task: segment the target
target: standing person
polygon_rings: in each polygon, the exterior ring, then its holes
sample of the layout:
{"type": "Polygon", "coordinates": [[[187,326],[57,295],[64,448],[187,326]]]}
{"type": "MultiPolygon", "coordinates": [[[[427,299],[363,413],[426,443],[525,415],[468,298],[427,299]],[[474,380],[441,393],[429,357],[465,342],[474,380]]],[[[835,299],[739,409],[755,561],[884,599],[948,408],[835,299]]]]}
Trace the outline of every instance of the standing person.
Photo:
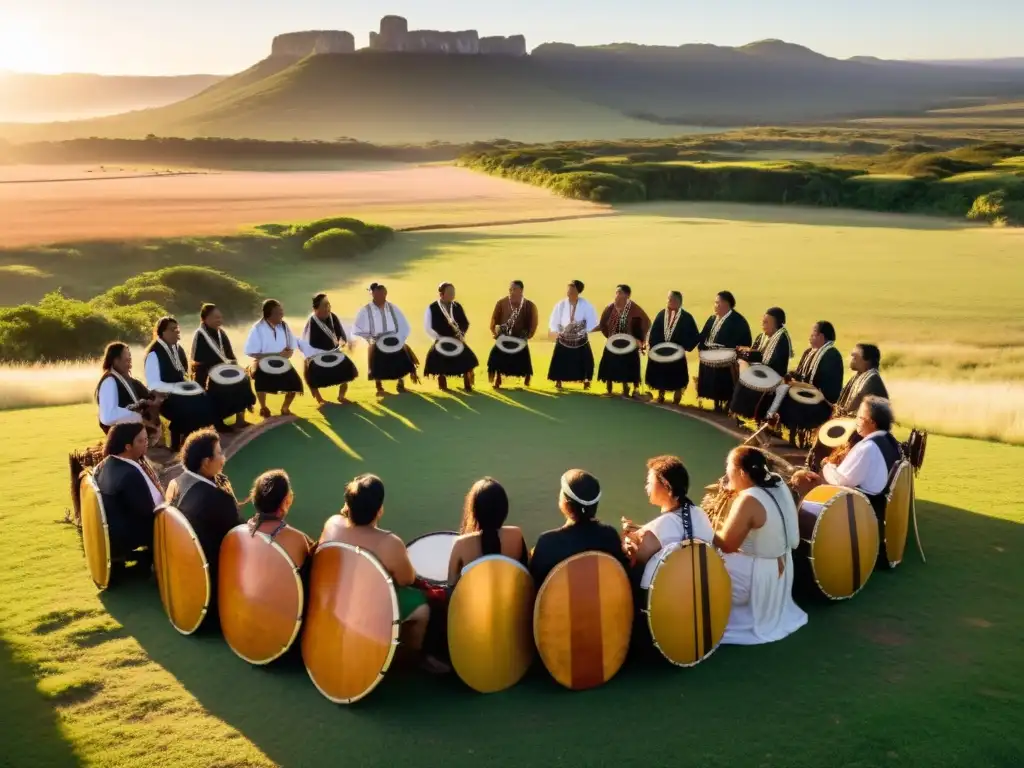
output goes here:
{"type": "Polygon", "coordinates": [[[424,315],[424,327],[427,334],[435,342],[427,354],[424,371],[426,376],[437,376],[440,390],[447,391],[447,376],[462,376],[465,391],[472,392],[474,380],[474,371],[479,363],[477,357],[464,340],[469,328],[469,321],[461,305],[455,301],[455,287],[452,283],[444,282],[438,286],[438,299],[428,306],[424,315]],[[443,339],[453,339],[462,344],[462,348],[452,355],[441,351],[443,339]]]}
{"type": "MultiPolygon", "coordinates": [[[[501,336],[528,341],[535,335],[538,325],[538,313],[535,304],[524,297],[524,283],[520,280],[515,280],[510,283],[507,297],[499,299],[492,313],[490,325],[496,340],[501,336]]],[[[531,355],[528,343],[520,351],[507,351],[496,343],[490,353],[487,365],[489,379],[497,390],[502,386],[503,376],[513,378],[523,378],[525,387],[529,387],[533,371],[531,355]]]]}
{"type": "Polygon", "coordinates": [[[407,343],[410,332],[410,326],[404,315],[397,306],[387,301],[387,288],[382,284],[374,282],[368,288],[373,300],[360,309],[355,318],[355,333],[369,343],[368,356],[369,379],[375,381],[377,397],[384,396],[383,381],[395,381],[398,394],[405,392],[404,377],[409,376],[413,383],[418,383],[417,367],[418,360],[407,343]],[[384,341],[393,339],[396,343],[391,347],[381,342],[383,337],[384,341]]]}
{"type": "Polygon", "coordinates": [[[683,296],[680,291],[671,291],[668,296],[666,309],[659,312],[651,326],[648,338],[648,362],[645,374],[645,382],[648,388],[658,392],[658,403],[665,403],[665,394],[668,390],[673,393],[672,403],[678,406],[689,381],[688,365],[685,353],[693,350],[699,342],[699,333],[693,316],[682,308],[683,296]],[[662,354],[652,354],[656,346],[666,343],[673,344],[679,349],[666,349],[672,359],[662,360],[662,354]]]}
{"type": "Polygon", "coordinates": [[[582,382],[585,390],[589,389],[594,372],[594,359],[588,335],[599,327],[599,320],[593,305],[581,296],[585,286],[582,281],[574,280],[568,283],[566,297],[554,307],[549,320],[549,330],[556,338],[548,373],[548,379],[556,383],[556,388],[560,390],[564,382],[582,382]]]}
{"type": "MultiPolygon", "coordinates": [[[[706,321],[700,335],[698,346],[700,350],[723,349],[735,350],[740,347],[749,347],[751,343],[751,332],[748,322],[739,312],[735,311],[736,299],[730,291],[721,291],[716,295],[713,305],[713,313],[706,321]]],[[[710,366],[700,362],[697,385],[697,397],[712,400],[716,411],[723,412],[727,410],[735,388],[737,373],[736,363],[730,366],[710,366]]]]}
{"type": "Polygon", "coordinates": [[[98,407],[98,419],[101,430],[106,435],[114,424],[135,422],[145,424],[150,446],[155,445],[161,435],[160,418],[160,407],[165,397],[162,393],[151,392],[142,382],[132,377],[132,357],[130,347],[122,342],[111,342],[105,349],[102,365],[102,374],[97,384],[95,397],[98,407]]]}
{"type": "Polygon", "coordinates": [[[358,377],[358,372],[352,360],[343,352],[342,347],[346,347],[351,352],[352,346],[337,315],[333,313],[331,304],[326,294],[321,292],[316,294],[312,300],[313,311],[308,318],[302,334],[302,340],[305,344],[305,380],[316,402],[322,406],[325,402],[319,391],[322,388],[337,385],[339,389],[337,400],[340,404],[347,403],[346,396],[349,383],[358,377]],[[339,352],[343,356],[339,363],[327,365],[318,360],[318,354],[325,352],[339,352]]]}
{"type": "Polygon", "coordinates": [[[221,423],[231,415],[236,415],[235,426],[241,428],[248,426],[245,416],[246,411],[252,411],[256,403],[251,378],[247,373],[244,379],[235,383],[223,384],[208,381],[210,370],[217,365],[238,363],[229,337],[222,329],[224,320],[221,310],[211,302],[202,305],[200,312],[200,324],[193,336],[191,348],[193,379],[207,391],[212,400],[217,419],[221,423]]]}
{"type": "Polygon", "coordinates": [[[246,342],[244,353],[254,359],[253,378],[261,417],[268,418],[272,415],[266,404],[267,395],[284,393],[285,397],[280,412],[282,416],[290,415],[290,406],[297,395],[303,392],[302,381],[291,360],[299,343],[285,321],[283,307],[276,299],[266,299],[262,307],[262,319],[253,325],[246,342]],[[286,359],[287,365],[271,365],[280,361],[275,359],[264,362],[267,357],[281,357],[286,359]]]}
{"type": "Polygon", "coordinates": [[[152,390],[166,392],[167,396],[161,407],[161,415],[170,422],[171,450],[177,451],[183,439],[192,432],[217,423],[214,407],[208,395],[200,390],[193,394],[171,392],[171,388],[188,380],[189,362],[185,352],[180,345],[181,331],[176,319],[166,315],[158,321],[154,331],[154,339],[145,351],[145,373],[148,387],[152,390]]]}
{"type": "Polygon", "coordinates": [[[606,345],[602,355],[597,378],[606,383],[608,396],[612,396],[614,383],[621,383],[623,397],[638,396],[641,379],[641,355],[651,325],[649,317],[643,309],[631,300],[631,287],[626,284],[621,284],[616,287],[614,299],[604,310],[599,321],[599,326],[606,339],[622,333],[631,336],[636,342],[632,350],[622,353],[611,349],[606,345]]]}
{"type": "Polygon", "coordinates": [[[742,348],[742,357],[752,364],[757,363],[764,364],[783,377],[787,374],[789,362],[793,355],[792,341],[785,326],[786,318],[784,310],[779,307],[770,307],[764,313],[761,324],[762,330],[749,348],[742,348]]]}
{"type": "Polygon", "coordinates": [[[715,537],[714,545],[725,554],[726,566],[732,581],[732,608],[722,643],[751,645],[778,641],[807,624],[808,616],[792,599],[794,576],[792,552],[799,544],[800,538],[797,510],[791,492],[781,477],[770,472],[764,453],[752,447],[742,446],[729,453],[726,469],[729,488],[737,494],[715,537]]]}

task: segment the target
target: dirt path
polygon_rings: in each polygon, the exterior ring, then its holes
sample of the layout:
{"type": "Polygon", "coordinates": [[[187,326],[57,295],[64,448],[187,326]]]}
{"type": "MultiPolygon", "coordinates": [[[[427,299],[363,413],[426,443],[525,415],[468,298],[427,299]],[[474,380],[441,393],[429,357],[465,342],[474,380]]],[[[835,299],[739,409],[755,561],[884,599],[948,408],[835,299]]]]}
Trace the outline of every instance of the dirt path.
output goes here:
{"type": "Polygon", "coordinates": [[[331,215],[349,215],[399,228],[416,228],[534,221],[608,214],[607,208],[556,197],[547,191],[449,166],[420,166],[372,171],[310,172],[221,172],[206,174],[165,174],[139,176],[137,168],[104,174],[104,184],[66,183],[71,180],[97,178],[80,167],[0,167],[0,181],[33,183],[0,183],[0,248],[89,240],[223,234],[254,224],[308,220],[331,215]]]}

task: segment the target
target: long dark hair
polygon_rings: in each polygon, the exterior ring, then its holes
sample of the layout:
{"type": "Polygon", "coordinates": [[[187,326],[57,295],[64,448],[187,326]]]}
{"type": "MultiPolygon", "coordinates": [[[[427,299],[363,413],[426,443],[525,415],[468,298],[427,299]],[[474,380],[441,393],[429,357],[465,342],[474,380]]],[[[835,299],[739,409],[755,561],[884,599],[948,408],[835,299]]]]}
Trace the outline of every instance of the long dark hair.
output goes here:
{"type": "Polygon", "coordinates": [[[773,488],[778,486],[782,481],[779,476],[771,472],[766,455],[759,449],[748,446],[741,446],[733,450],[733,455],[738,467],[746,473],[757,487],[766,488],[773,488]]]}
{"type": "Polygon", "coordinates": [[[563,474],[562,480],[576,497],[585,501],[596,500],[590,504],[584,505],[562,493],[569,510],[570,516],[574,523],[588,522],[593,521],[596,517],[598,506],[597,500],[601,494],[600,485],[596,477],[582,469],[572,469],[563,474]]]}
{"type": "Polygon", "coordinates": [[[685,519],[695,505],[688,495],[690,479],[687,469],[680,458],[669,455],[653,457],[647,463],[648,470],[653,471],[657,476],[668,488],[670,493],[680,504],[679,515],[685,519]]]}
{"type": "Polygon", "coordinates": [[[501,554],[500,531],[508,516],[509,502],[506,491],[498,481],[490,477],[485,477],[475,482],[467,494],[465,498],[460,534],[465,534],[479,531],[481,535],[481,547],[484,555],[501,554]]]}
{"type": "Polygon", "coordinates": [[[255,479],[250,495],[255,509],[253,517],[249,521],[250,534],[254,535],[260,525],[264,522],[271,520],[281,520],[277,513],[291,490],[289,477],[284,470],[278,469],[265,472],[255,479]]]}
{"type": "Polygon", "coordinates": [[[103,373],[98,383],[94,392],[94,398],[98,403],[99,397],[99,391],[103,381],[113,368],[114,363],[123,353],[128,348],[128,344],[120,341],[116,341],[108,344],[105,349],[101,365],[103,373]]]}
{"type": "Polygon", "coordinates": [[[107,434],[103,453],[104,457],[119,455],[125,452],[127,446],[133,443],[140,432],[144,431],[145,427],[141,422],[123,422],[112,426],[107,434]]]}

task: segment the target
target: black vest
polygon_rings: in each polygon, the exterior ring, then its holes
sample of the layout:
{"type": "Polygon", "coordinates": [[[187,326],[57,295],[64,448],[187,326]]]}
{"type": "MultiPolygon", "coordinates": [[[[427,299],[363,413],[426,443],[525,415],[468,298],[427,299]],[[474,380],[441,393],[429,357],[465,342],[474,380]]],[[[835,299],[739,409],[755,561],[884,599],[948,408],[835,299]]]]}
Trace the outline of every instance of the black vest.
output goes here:
{"type": "MultiPolygon", "coordinates": [[[[884,521],[887,502],[887,496],[890,490],[890,485],[894,468],[901,458],[901,450],[898,443],[891,433],[887,433],[873,437],[869,440],[876,445],[881,452],[886,465],[887,477],[886,485],[880,494],[868,495],[868,498],[880,524],[884,525],[884,521]]],[[[880,532],[884,543],[884,527],[880,532]]]]}
{"type": "MultiPolygon", "coordinates": [[[[312,315],[308,322],[309,334],[309,344],[319,350],[327,351],[336,350],[338,346],[324,331],[316,321],[312,315]]],[[[341,322],[333,312],[327,319],[321,321],[326,326],[332,328],[340,344],[346,343],[347,341],[341,322]]]]}
{"type": "MultiPolygon", "coordinates": [[[[430,306],[431,320],[431,328],[438,336],[445,337],[455,337],[456,335],[437,302],[433,302],[430,306]]],[[[469,329],[469,322],[462,307],[457,302],[453,302],[451,308],[453,319],[464,334],[469,329]]]]}
{"type": "MultiPolygon", "coordinates": [[[[194,341],[191,352],[194,363],[209,366],[217,365],[223,362],[218,352],[203,335],[197,331],[194,337],[194,341]]],[[[235,358],[228,336],[220,329],[215,330],[203,325],[202,327],[205,331],[214,345],[218,345],[218,334],[220,343],[223,347],[224,356],[229,360],[234,360],[235,358]]]]}
{"type": "MultiPolygon", "coordinates": [[[[114,380],[117,392],[118,404],[119,408],[127,408],[134,403],[131,395],[118,378],[113,376],[108,372],[102,376],[97,385],[96,392],[96,401],[99,402],[99,391],[105,380],[109,378],[114,380]]],[[[129,376],[125,377],[128,383],[135,392],[136,399],[141,400],[146,399],[149,395],[149,391],[143,383],[129,376]]],[[[106,434],[110,425],[105,425],[101,422],[99,422],[101,430],[106,434]]]]}
{"type": "MultiPolygon", "coordinates": [[[[155,340],[145,350],[146,358],[152,352],[156,352],[160,370],[161,381],[165,383],[179,383],[185,381],[185,375],[176,369],[171,359],[168,355],[163,344],[155,340]]],[[[175,348],[183,369],[188,371],[188,362],[186,354],[179,344],[175,348]]]]}

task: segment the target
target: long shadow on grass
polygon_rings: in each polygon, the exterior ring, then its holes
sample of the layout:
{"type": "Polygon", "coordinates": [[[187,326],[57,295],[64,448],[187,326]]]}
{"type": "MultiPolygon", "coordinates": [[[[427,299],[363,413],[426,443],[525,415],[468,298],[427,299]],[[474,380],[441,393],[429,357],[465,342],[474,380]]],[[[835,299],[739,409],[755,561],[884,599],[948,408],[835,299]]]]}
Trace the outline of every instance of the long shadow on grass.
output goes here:
{"type": "Polygon", "coordinates": [[[0,721],[2,725],[3,743],[0,749],[0,765],[24,768],[42,768],[76,766],[81,762],[62,732],[57,707],[61,703],[74,701],[75,690],[65,691],[48,701],[37,688],[37,679],[32,666],[16,656],[11,646],[0,635],[0,721]]]}
{"type": "MultiPolygon", "coordinates": [[[[750,648],[725,647],[693,670],[674,669],[662,661],[633,659],[607,686],[585,693],[563,692],[538,665],[516,688],[487,697],[471,693],[455,678],[435,679],[396,667],[366,700],[353,707],[332,706],[313,688],[296,653],[269,668],[255,668],[236,658],[216,634],[183,639],[165,621],[154,583],[133,584],[103,595],[104,604],[156,661],[176,676],[209,712],[231,724],[280,765],[481,765],[564,764],[655,765],[644,744],[663,744],[667,731],[685,737],[683,752],[671,764],[812,766],[845,764],[960,765],[1007,765],[1022,746],[1018,722],[1024,679],[1018,646],[1024,627],[1018,589],[1024,578],[1024,526],[922,501],[918,510],[929,562],[923,565],[912,548],[899,570],[875,574],[858,598],[841,604],[810,603],[810,625],[782,643],[750,648]]],[[[342,483],[358,471],[378,471],[388,484],[384,523],[405,536],[455,525],[468,483],[486,471],[500,478],[512,495],[513,521],[524,525],[529,537],[560,522],[554,508],[558,473],[575,464],[591,468],[604,482],[601,516],[614,521],[620,511],[643,515],[643,459],[674,447],[694,466],[695,484],[718,474],[730,439],[693,420],[667,419],[659,410],[586,396],[551,397],[514,392],[506,396],[537,413],[483,394],[389,398],[377,409],[330,409],[320,429],[300,421],[308,436],[280,427],[238,454],[227,468],[235,481],[271,465],[286,466],[296,484],[296,523],[315,536],[324,517],[337,509],[342,483]],[[361,458],[337,446],[328,429],[361,458]]]]}

